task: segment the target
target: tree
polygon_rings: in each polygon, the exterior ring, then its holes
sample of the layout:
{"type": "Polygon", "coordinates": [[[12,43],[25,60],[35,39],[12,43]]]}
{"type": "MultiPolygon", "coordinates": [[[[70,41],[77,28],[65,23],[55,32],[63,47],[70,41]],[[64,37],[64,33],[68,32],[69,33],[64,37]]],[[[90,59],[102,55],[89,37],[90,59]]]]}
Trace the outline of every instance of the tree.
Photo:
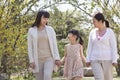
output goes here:
{"type": "Polygon", "coordinates": [[[38,7],[39,5],[39,1],[37,0],[4,0],[0,0],[0,37],[0,53],[1,65],[0,67],[2,71],[0,71],[0,73],[6,73],[9,77],[7,78],[10,78],[10,75],[13,73],[21,72],[26,69],[28,69],[28,65],[29,65],[28,61],[27,50],[27,32],[30,25],[34,22],[37,12],[36,10],[46,9],[47,8],[59,2],[56,1],[55,3],[51,3],[51,1],[47,0],[46,0],[42,2],[46,2],[48,1],[49,3],[41,5],[43,6],[38,7]]]}
{"type": "Polygon", "coordinates": [[[3,69],[0,69],[0,70],[4,70],[2,71],[0,71],[2,73],[6,73],[9,77],[7,78],[10,78],[11,73],[17,72],[23,70],[21,69],[28,67],[26,66],[27,64],[26,60],[27,58],[26,53],[27,48],[26,43],[27,45],[26,40],[26,34],[28,26],[34,21],[29,20],[33,18],[33,15],[27,13],[30,11],[32,11],[31,7],[38,1],[36,0],[31,1],[17,0],[0,0],[0,31],[0,56],[2,60],[1,61],[1,65],[0,67],[3,69]],[[24,66],[21,66],[22,65],[24,66]]]}

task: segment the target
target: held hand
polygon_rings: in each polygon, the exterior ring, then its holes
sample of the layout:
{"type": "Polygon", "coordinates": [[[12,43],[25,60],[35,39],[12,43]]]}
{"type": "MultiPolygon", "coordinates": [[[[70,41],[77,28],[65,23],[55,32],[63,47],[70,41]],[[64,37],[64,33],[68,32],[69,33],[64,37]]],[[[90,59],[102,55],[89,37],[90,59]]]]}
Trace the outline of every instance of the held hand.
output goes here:
{"type": "Polygon", "coordinates": [[[91,63],[89,62],[87,62],[86,65],[88,67],[90,67],[91,63]]]}
{"type": "Polygon", "coordinates": [[[33,62],[34,63],[30,63],[30,68],[34,69],[35,67],[35,63],[33,62]]]}
{"type": "Polygon", "coordinates": [[[58,66],[62,65],[61,64],[60,60],[55,60],[55,64],[58,66]]]}
{"type": "Polygon", "coordinates": [[[59,62],[61,63],[59,64],[64,65],[64,62],[62,61],[59,62]]]}
{"type": "Polygon", "coordinates": [[[64,65],[65,61],[65,57],[63,57],[60,61],[61,65],[64,65]]]}
{"type": "Polygon", "coordinates": [[[117,63],[112,63],[112,64],[115,68],[117,65],[117,63]]]}

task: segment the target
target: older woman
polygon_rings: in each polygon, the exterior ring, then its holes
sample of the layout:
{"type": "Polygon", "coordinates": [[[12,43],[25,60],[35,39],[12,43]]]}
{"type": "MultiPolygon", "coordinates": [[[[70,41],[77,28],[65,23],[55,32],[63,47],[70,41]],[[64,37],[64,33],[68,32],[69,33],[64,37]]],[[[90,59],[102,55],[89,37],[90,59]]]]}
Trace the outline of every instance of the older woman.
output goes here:
{"type": "Polygon", "coordinates": [[[91,65],[95,79],[96,80],[113,80],[113,66],[116,66],[117,64],[117,60],[118,56],[117,51],[117,46],[116,39],[114,33],[110,27],[109,29],[108,22],[106,24],[106,19],[105,21],[104,17],[102,13],[97,13],[93,18],[93,23],[95,27],[90,33],[89,38],[88,47],[87,62],[87,66],[90,66],[91,65]]]}

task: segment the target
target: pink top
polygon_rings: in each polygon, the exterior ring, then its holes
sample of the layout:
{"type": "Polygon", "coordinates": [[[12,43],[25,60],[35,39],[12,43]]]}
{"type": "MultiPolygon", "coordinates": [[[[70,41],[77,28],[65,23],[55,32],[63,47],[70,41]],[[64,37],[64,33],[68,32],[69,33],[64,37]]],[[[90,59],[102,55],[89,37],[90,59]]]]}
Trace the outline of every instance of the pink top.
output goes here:
{"type": "Polygon", "coordinates": [[[77,76],[78,77],[83,77],[83,65],[80,54],[80,44],[70,45],[72,44],[68,44],[66,45],[67,51],[67,56],[65,58],[64,71],[64,77],[66,77],[70,79],[72,79],[72,78],[77,76]]]}

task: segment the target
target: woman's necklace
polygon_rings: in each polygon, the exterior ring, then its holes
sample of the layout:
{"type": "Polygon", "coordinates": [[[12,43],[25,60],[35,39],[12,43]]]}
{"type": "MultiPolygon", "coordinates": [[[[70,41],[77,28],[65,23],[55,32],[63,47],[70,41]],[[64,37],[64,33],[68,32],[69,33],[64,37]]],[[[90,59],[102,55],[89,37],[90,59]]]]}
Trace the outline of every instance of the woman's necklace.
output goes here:
{"type": "Polygon", "coordinates": [[[97,36],[97,39],[100,40],[100,39],[106,32],[106,30],[107,28],[104,29],[100,31],[101,30],[97,30],[97,34],[96,32],[97,36]]]}
{"type": "Polygon", "coordinates": [[[41,31],[45,29],[45,27],[39,27],[38,30],[41,31]]]}

